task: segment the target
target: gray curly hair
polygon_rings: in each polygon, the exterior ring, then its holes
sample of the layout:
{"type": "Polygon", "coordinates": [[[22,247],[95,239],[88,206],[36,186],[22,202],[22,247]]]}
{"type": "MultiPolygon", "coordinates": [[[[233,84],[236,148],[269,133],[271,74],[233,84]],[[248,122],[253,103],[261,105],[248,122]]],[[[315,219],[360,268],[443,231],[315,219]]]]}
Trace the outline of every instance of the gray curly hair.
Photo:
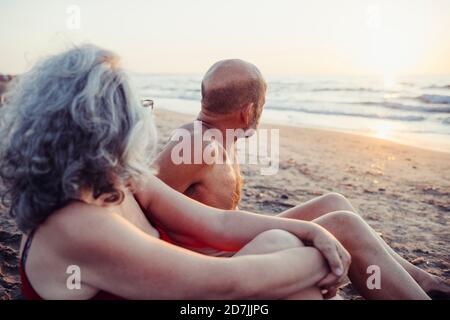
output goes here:
{"type": "Polygon", "coordinates": [[[3,204],[14,218],[22,231],[27,232],[35,228],[56,210],[87,192],[95,199],[101,196],[111,203],[121,202],[123,198],[123,186],[136,185],[152,173],[150,163],[155,143],[156,133],[152,118],[132,93],[126,75],[117,65],[119,59],[114,53],[91,45],[83,45],[46,59],[37,64],[27,73],[19,77],[6,98],[7,104],[0,109],[0,194],[3,204]]]}

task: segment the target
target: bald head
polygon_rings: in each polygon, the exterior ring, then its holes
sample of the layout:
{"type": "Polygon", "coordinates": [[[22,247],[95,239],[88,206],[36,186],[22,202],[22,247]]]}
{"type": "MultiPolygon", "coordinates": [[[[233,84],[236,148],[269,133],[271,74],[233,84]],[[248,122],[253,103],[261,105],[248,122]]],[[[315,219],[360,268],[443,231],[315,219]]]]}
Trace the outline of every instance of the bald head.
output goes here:
{"type": "Polygon", "coordinates": [[[265,82],[259,70],[252,64],[242,60],[236,59],[224,60],[215,63],[206,73],[202,82],[202,108],[215,113],[225,114],[238,111],[245,106],[253,102],[256,108],[263,95],[265,94],[266,86],[265,82]]]}

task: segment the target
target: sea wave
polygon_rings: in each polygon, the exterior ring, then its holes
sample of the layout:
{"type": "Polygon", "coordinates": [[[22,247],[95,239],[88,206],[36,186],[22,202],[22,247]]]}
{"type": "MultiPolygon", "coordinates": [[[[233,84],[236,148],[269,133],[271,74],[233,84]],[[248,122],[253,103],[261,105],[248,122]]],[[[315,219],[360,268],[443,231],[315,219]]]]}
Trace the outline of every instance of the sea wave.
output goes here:
{"type": "Polygon", "coordinates": [[[360,117],[372,119],[396,120],[399,121],[406,121],[410,122],[415,121],[422,121],[426,118],[422,116],[410,115],[385,115],[373,113],[368,113],[346,112],[341,111],[321,110],[316,110],[305,108],[299,107],[301,108],[294,108],[275,106],[271,106],[269,105],[264,108],[269,109],[281,111],[290,111],[314,114],[343,116],[360,117]]]}
{"type": "Polygon", "coordinates": [[[440,104],[450,104],[450,96],[444,95],[443,95],[424,94],[416,98],[419,100],[427,103],[440,104]]]}
{"type": "Polygon", "coordinates": [[[311,91],[316,92],[362,92],[381,93],[394,93],[399,91],[383,89],[379,89],[367,87],[318,87],[320,88],[315,88],[311,89],[311,91]]]}
{"type": "Polygon", "coordinates": [[[401,103],[393,102],[377,102],[368,101],[364,102],[355,102],[351,104],[365,105],[376,106],[380,106],[391,109],[407,111],[427,112],[430,113],[450,113],[450,106],[422,106],[406,105],[401,103]]]}
{"type": "Polygon", "coordinates": [[[432,85],[424,87],[424,89],[450,89],[450,84],[448,85],[432,85]]]}

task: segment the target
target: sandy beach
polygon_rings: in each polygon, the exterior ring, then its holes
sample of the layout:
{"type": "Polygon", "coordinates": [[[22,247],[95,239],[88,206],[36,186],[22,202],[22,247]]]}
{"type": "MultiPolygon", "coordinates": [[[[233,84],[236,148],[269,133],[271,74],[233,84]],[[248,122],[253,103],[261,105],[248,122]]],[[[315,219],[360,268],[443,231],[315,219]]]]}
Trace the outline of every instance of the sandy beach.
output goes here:
{"type": "MultiPolygon", "coordinates": [[[[277,213],[317,196],[330,192],[339,192],[349,198],[359,212],[374,229],[380,232],[389,245],[409,261],[430,272],[446,279],[450,279],[450,153],[443,153],[401,145],[376,138],[309,128],[298,128],[274,125],[263,125],[262,128],[280,128],[280,168],[275,176],[261,176],[257,168],[247,165],[242,166],[245,181],[240,205],[241,209],[267,214],[277,213]]],[[[20,233],[8,216],[0,214],[0,299],[20,299],[18,263],[18,252],[20,233]]],[[[159,110],[155,112],[159,135],[159,148],[167,141],[170,131],[181,124],[192,120],[191,116],[159,110]]],[[[359,298],[349,285],[341,291],[344,298],[351,299],[359,298]]]]}

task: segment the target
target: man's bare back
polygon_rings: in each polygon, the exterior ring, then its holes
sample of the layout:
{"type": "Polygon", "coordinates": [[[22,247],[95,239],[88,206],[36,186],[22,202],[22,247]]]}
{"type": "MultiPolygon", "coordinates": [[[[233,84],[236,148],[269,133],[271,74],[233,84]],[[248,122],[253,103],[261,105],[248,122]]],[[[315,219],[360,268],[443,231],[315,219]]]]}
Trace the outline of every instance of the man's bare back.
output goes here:
{"type": "MultiPolygon", "coordinates": [[[[235,145],[233,141],[227,153],[226,148],[222,145],[217,145],[223,153],[223,161],[219,161],[209,164],[202,160],[202,164],[185,164],[187,163],[175,164],[172,160],[172,152],[179,141],[169,141],[157,158],[155,164],[158,169],[157,177],[173,188],[189,197],[207,205],[221,209],[230,210],[236,209],[240,199],[242,181],[239,164],[236,158],[235,145]],[[228,159],[232,161],[225,161],[228,159]]],[[[194,141],[196,135],[201,133],[194,132],[194,123],[189,123],[179,127],[188,131],[191,135],[191,141],[194,141]]],[[[202,147],[202,154],[208,146],[209,142],[203,140],[202,147]]],[[[194,154],[194,142],[191,145],[191,154],[194,154]]],[[[210,128],[203,126],[204,131],[210,128]]]]}

